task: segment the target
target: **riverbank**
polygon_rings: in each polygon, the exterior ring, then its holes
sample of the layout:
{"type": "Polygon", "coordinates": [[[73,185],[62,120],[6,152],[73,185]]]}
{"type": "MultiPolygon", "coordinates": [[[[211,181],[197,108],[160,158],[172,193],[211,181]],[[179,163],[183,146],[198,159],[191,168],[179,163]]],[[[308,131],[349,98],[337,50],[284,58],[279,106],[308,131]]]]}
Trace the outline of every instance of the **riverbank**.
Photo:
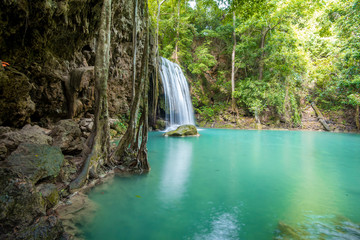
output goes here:
{"type": "MultiPolygon", "coordinates": [[[[204,118],[200,115],[196,114],[197,123],[199,127],[210,128],[248,129],[259,130],[295,130],[318,131],[326,131],[320,122],[315,112],[311,106],[307,105],[303,110],[301,114],[302,118],[301,124],[299,126],[295,126],[280,119],[271,119],[265,116],[259,119],[261,123],[257,123],[255,118],[251,116],[233,114],[230,109],[223,111],[209,120],[204,118]]],[[[326,111],[322,112],[327,123],[333,132],[355,133],[359,133],[354,118],[356,112],[351,110],[326,111]]]]}
{"type": "MultiPolygon", "coordinates": [[[[69,190],[69,185],[76,177],[83,167],[84,159],[82,153],[86,147],[86,139],[89,135],[93,124],[91,118],[84,118],[76,121],[68,119],[60,121],[46,128],[29,124],[20,129],[5,127],[0,126],[0,213],[0,239],[71,239],[71,232],[63,223],[64,217],[61,210],[71,205],[72,201],[79,202],[73,199],[79,192],[79,196],[95,186],[102,183],[113,176],[115,167],[100,165],[100,174],[90,176],[86,185],[75,193],[69,190]]],[[[112,139],[112,147],[116,145],[115,140],[123,134],[124,129],[119,127],[118,120],[112,119],[110,123],[112,139]]],[[[82,209],[76,209],[76,205],[71,207],[78,212],[82,209]]]]}

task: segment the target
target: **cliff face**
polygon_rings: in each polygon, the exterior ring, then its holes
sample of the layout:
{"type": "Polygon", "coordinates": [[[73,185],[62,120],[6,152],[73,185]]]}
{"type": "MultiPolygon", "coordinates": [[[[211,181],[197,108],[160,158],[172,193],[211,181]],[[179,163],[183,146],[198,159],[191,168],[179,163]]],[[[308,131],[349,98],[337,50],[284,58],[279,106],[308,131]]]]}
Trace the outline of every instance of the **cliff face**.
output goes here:
{"type": "MultiPolygon", "coordinates": [[[[94,112],[95,98],[94,73],[95,53],[102,0],[2,0],[0,4],[0,95],[0,186],[0,239],[56,239],[64,236],[61,223],[52,208],[62,199],[69,195],[68,184],[75,178],[83,163],[79,154],[83,149],[84,143],[93,123],[89,118],[94,112]],[[61,120],[51,130],[25,124],[32,123],[45,127],[65,118],[77,118],[88,116],[78,123],[72,120],[61,120]],[[22,130],[13,130],[3,126],[22,127],[22,130]]],[[[129,113],[132,92],[133,32],[134,0],[117,0],[112,3],[112,17],[110,61],[108,87],[109,116],[126,119],[129,113]]],[[[137,72],[142,70],[141,63],[146,37],[145,1],[139,1],[137,12],[137,72]]],[[[117,125],[111,122],[112,131],[121,128],[118,132],[124,131],[124,125],[117,125]]]]}
{"type": "MultiPolygon", "coordinates": [[[[24,0],[20,1],[10,0],[5,0],[0,2],[0,60],[10,65],[0,69],[0,109],[0,125],[20,127],[29,122],[39,122],[44,125],[57,120],[71,116],[82,116],[85,112],[93,113],[94,92],[93,67],[95,58],[96,38],[102,1],[96,0],[71,1],[65,0],[40,0],[34,1],[24,0]]],[[[120,115],[128,113],[131,95],[132,50],[133,1],[129,0],[113,1],[113,23],[112,32],[109,89],[109,110],[110,116],[120,115]]],[[[138,8],[137,31],[137,62],[140,63],[145,37],[144,2],[140,1],[138,8]]]]}

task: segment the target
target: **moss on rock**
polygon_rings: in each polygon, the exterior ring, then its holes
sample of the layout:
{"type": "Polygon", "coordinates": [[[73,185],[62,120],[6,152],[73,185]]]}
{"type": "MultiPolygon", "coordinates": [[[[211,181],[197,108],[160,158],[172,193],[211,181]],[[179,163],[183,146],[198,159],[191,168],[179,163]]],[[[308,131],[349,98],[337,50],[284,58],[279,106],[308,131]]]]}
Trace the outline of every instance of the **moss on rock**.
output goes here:
{"type": "Polygon", "coordinates": [[[170,131],[165,133],[164,136],[173,136],[177,137],[186,136],[199,136],[198,132],[195,126],[193,125],[181,125],[183,126],[179,126],[176,130],[170,131]]]}

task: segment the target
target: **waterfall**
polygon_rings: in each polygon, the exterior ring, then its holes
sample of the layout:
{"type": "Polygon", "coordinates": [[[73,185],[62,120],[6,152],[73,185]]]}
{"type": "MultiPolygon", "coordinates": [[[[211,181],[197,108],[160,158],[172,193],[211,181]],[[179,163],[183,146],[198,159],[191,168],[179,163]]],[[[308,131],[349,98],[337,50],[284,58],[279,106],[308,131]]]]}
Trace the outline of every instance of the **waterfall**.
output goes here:
{"type": "Polygon", "coordinates": [[[163,83],[165,96],[165,107],[166,115],[167,127],[166,131],[172,130],[176,128],[181,125],[188,124],[195,125],[194,114],[187,81],[179,65],[168,60],[164,58],[161,58],[161,62],[160,71],[161,79],[163,83]]]}

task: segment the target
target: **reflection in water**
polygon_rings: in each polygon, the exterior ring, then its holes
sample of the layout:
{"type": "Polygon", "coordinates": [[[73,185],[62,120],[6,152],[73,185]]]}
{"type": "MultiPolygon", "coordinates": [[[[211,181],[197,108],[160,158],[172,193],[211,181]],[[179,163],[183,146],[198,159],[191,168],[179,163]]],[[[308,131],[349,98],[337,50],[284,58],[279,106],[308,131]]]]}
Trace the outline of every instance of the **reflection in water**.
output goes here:
{"type": "Polygon", "coordinates": [[[200,240],[218,240],[235,239],[239,239],[240,225],[238,219],[238,210],[235,206],[230,212],[218,213],[214,216],[210,217],[210,221],[208,225],[210,229],[206,230],[201,230],[201,233],[196,233],[193,239],[200,240]]]}
{"type": "Polygon", "coordinates": [[[173,200],[179,200],[182,196],[185,190],[185,185],[187,181],[189,175],[191,163],[192,153],[192,143],[185,140],[187,139],[171,139],[177,141],[170,141],[167,151],[165,166],[163,171],[160,185],[160,189],[161,199],[165,202],[173,200]]]}
{"type": "MultiPolygon", "coordinates": [[[[316,214],[326,214],[331,210],[332,213],[338,213],[339,207],[338,201],[342,200],[340,197],[344,195],[341,189],[337,187],[337,174],[333,171],[337,168],[332,167],[332,161],[326,161],[326,168],[319,163],[322,159],[328,159],[332,157],[324,153],[324,149],[318,146],[313,134],[309,134],[303,133],[298,140],[301,147],[298,151],[298,159],[294,158],[298,161],[298,174],[295,187],[292,191],[293,196],[289,199],[291,200],[288,205],[288,220],[292,220],[293,222],[302,221],[304,217],[304,213],[309,211],[316,214]],[[332,198],[333,201],[326,204],[322,204],[332,198]],[[331,177],[329,177],[329,171],[330,169],[331,177]],[[322,192],[318,190],[322,188],[322,192]]],[[[294,154],[295,150],[291,153],[294,154]]]]}

